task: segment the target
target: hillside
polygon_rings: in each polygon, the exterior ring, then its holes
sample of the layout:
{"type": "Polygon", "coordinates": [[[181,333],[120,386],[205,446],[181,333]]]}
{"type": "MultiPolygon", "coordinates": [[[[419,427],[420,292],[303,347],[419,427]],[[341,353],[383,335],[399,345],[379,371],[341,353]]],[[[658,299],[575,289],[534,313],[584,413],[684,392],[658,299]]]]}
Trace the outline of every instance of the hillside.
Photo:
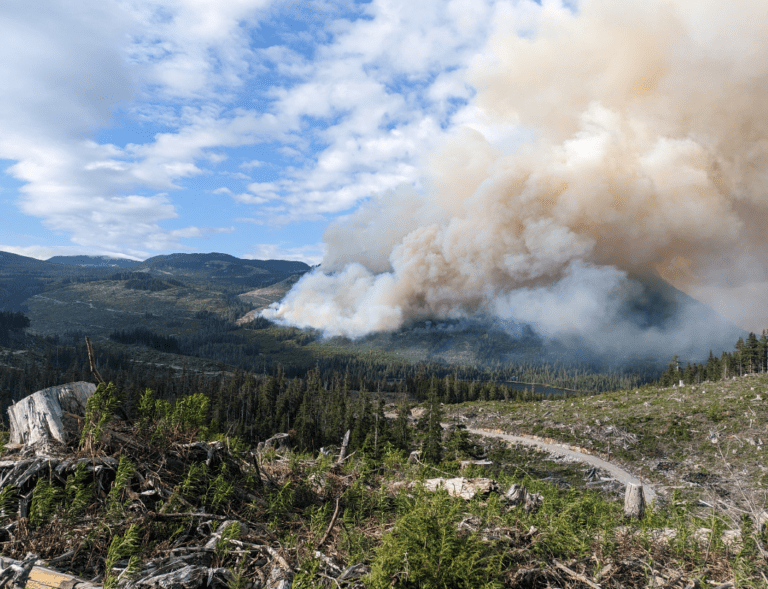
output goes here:
{"type": "Polygon", "coordinates": [[[117,258],[106,256],[94,256],[79,255],[75,256],[53,256],[46,261],[53,263],[85,267],[133,268],[141,264],[141,262],[124,258],[117,258]]]}
{"type": "MultiPolygon", "coordinates": [[[[162,586],[187,588],[324,588],[499,587],[540,589],[556,586],[572,589],[614,587],[764,587],[766,533],[760,530],[762,502],[736,512],[739,497],[706,504],[672,484],[640,520],[622,515],[623,487],[608,473],[527,448],[486,438],[473,438],[455,424],[442,431],[439,404],[431,400],[414,409],[403,405],[376,406],[366,394],[346,401],[346,417],[334,425],[326,420],[342,398],[312,378],[284,383],[267,377],[242,385],[303,399],[319,408],[316,413],[299,413],[294,429],[258,444],[227,421],[216,420],[210,393],[163,399],[148,391],[121,417],[114,416],[110,399],[120,400],[120,389],[105,386],[94,395],[89,418],[66,422],[74,429],[68,443],[30,447],[8,444],[2,449],[0,495],[4,556],[22,560],[32,551],[53,570],[90,579],[109,588],[140,589],[162,586]],[[348,449],[329,443],[319,451],[302,447],[308,426],[353,431],[348,449]]],[[[538,410],[566,419],[569,408],[580,409],[592,398],[547,402],[475,403],[458,407],[459,414],[445,418],[499,426],[510,413],[538,410]]],[[[752,390],[768,395],[768,379],[752,377],[728,387],[729,394],[752,390]]],[[[634,413],[647,403],[642,396],[627,401],[622,409],[634,413]]],[[[722,479],[723,489],[741,489],[736,481],[722,479]]],[[[604,396],[610,405],[630,391],[604,396]]]]}
{"type": "MultiPolygon", "coordinates": [[[[3,253],[0,257],[0,288],[9,309],[23,309],[31,321],[30,333],[59,339],[63,344],[81,340],[84,334],[101,341],[120,331],[126,334],[122,341],[138,342],[131,332],[140,328],[143,340],[171,338],[186,342],[179,348],[165,351],[205,355],[216,361],[257,369],[278,364],[305,369],[319,362],[329,362],[335,356],[369,358],[383,365],[390,362],[415,365],[420,362],[488,371],[515,370],[521,366],[543,366],[538,382],[569,388],[575,386],[574,374],[611,373],[625,384],[646,382],[657,374],[673,354],[680,354],[685,361],[703,361],[710,350],[730,349],[736,339],[746,333],[726,323],[710,309],[655,277],[643,277],[644,291],[623,303],[629,328],[669,332],[664,345],[649,352],[629,341],[608,351],[594,348],[584,339],[561,340],[543,336],[530,326],[504,323],[481,316],[435,322],[422,321],[391,332],[374,334],[354,340],[343,338],[323,338],[321,333],[273,325],[257,316],[259,309],[281,299],[310,267],[300,262],[273,260],[244,260],[220,253],[159,255],[131,268],[120,268],[58,264],[3,253]],[[676,339],[674,320],[682,308],[694,314],[707,331],[676,339]],[[223,321],[211,323],[211,312],[223,321]]],[[[592,391],[615,387],[607,383],[590,385],[583,390],[592,391]]]]}
{"type": "Polygon", "coordinates": [[[242,292],[249,287],[263,287],[283,280],[292,274],[303,273],[309,270],[309,266],[301,262],[278,260],[259,260],[241,259],[230,255],[217,253],[201,254],[183,254],[179,253],[152,257],[146,260],[134,270],[171,276],[200,285],[225,287],[242,292]]]}
{"type": "Polygon", "coordinates": [[[650,385],[636,389],[609,392],[596,396],[544,400],[537,403],[481,402],[448,407],[448,418],[473,427],[551,440],[576,446],[625,467],[643,480],[654,484],[662,497],[668,501],[676,491],[685,499],[709,508],[715,506],[734,515],[739,510],[768,509],[768,465],[764,462],[768,435],[768,374],[752,374],[727,380],[664,388],[650,385]]]}

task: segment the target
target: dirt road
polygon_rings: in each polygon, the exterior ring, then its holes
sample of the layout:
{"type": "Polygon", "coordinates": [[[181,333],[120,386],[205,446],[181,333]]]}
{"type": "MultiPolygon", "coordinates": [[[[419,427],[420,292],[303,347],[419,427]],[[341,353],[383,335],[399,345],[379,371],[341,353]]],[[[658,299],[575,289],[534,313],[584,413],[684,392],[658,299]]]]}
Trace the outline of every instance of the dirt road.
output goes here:
{"type": "Polygon", "coordinates": [[[466,428],[469,433],[485,437],[493,437],[516,443],[538,447],[550,453],[562,456],[591,465],[606,471],[623,485],[630,483],[643,485],[646,502],[650,504],[657,496],[653,488],[648,484],[641,481],[636,477],[616,465],[595,456],[576,451],[562,445],[549,443],[522,436],[506,434],[479,429],[466,428]]]}

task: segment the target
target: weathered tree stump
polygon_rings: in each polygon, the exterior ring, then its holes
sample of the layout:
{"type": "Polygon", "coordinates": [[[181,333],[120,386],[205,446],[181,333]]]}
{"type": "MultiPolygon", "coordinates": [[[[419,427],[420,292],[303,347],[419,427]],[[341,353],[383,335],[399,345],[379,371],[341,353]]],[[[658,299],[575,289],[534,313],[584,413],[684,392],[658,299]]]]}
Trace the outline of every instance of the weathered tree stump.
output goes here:
{"type": "Polygon", "coordinates": [[[69,418],[67,414],[75,416],[84,415],[87,401],[97,388],[94,384],[86,382],[74,382],[37,391],[8,408],[10,427],[10,443],[30,445],[53,440],[66,444],[77,431],[76,418],[69,418]]]}
{"type": "Polygon", "coordinates": [[[540,493],[531,494],[524,486],[513,484],[504,496],[508,503],[513,507],[522,506],[527,513],[538,509],[543,503],[543,497],[540,493]]]}
{"type": "Polygon", "coordinates": [[[624,510],[625,516],[639,519],[643,518],[645,511],[645,504],[644,493],[642,484],[638,484],[628,483],[626,487],[624,510]]]}
{"type": "Polygon", "coordinates": [[[337,463],[340,464],[345,460],[348,448],[350,438],[351,430],[347,430],[343,438],[341,447],[337,463]]]}
{"type": "Polygon", "coordinates": [[[265,451],[273,450],[278,453],[289,449],[291,445],[290,435],[287,433],[278,433],[263,442],[259,442],[257,446],[257,453],[267,452],[265,451]]]}

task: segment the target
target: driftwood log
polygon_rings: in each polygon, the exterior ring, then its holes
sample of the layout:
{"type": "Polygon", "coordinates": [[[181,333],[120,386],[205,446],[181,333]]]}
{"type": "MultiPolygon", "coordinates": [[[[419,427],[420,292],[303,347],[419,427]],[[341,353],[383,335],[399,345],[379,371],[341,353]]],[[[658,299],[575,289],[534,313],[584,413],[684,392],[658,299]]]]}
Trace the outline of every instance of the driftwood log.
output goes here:
{"type": "Polygon", "coordinates": [[[94,384],[86,382],[74,382],[37,391],[8,408],[10,427],[10,443],[30,445],[55,440],[65,445],[77,432],[77,415],[84,415],[87,401],[97,388],[94,384]]]}

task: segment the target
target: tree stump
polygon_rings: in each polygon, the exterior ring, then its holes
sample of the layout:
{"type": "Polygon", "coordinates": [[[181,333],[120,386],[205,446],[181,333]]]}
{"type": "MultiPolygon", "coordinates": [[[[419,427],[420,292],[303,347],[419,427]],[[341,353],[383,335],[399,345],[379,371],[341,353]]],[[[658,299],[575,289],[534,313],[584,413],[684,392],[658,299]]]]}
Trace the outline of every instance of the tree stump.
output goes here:
{"type": "Polygon", "coordinates": [[[638,484],[628,483],[626,488],[624,508],[624,512],[627,517],[631,517],[639,519],[643,518],[645,511],[645,504],[644,493],[642,484],[638,484]]]}
{"type": "Polygon", "coordinates": [[[37,391],[8,408],[10,427],[10,443],[27,445],[54,440],[66,444],[72,435],[72,424],[68,423],[67,414],[84,415],[87,401],[96,389],[96,385],[86,382],[74,382],[37,391]]]}
{"type": "Polygon", "coordinates": [[[341,447],[338,459],[336,464],[341,464],[345,460],[348,448],[351,432],[351,430],[347,430],[343,438],[341,447]]]}

